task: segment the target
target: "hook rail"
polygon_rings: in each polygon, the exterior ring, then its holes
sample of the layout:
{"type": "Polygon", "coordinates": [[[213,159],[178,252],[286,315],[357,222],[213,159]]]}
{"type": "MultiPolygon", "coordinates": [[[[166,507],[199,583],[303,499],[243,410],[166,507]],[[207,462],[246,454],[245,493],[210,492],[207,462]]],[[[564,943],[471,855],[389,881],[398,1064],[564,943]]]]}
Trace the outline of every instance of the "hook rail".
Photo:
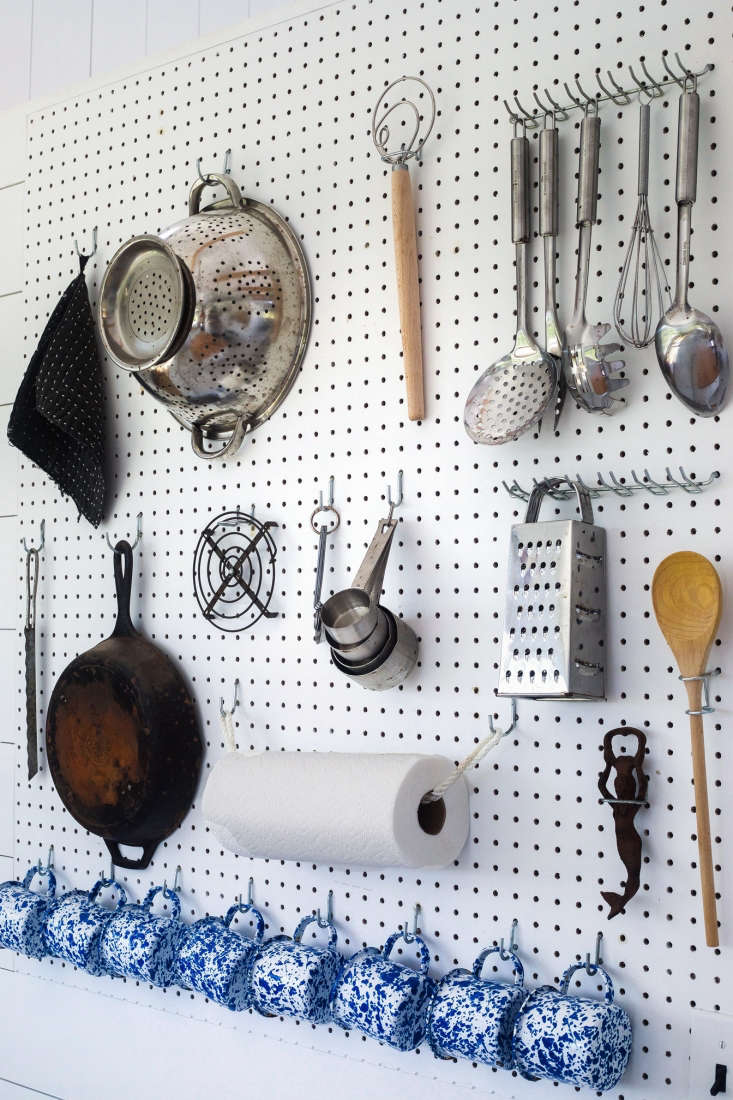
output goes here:
{"type": "MultiPolygon", "coordinates": [[[[610,493],[623,498],[629,497],[639,490],[643,490],[654,496],[667,496],[675,489],[681,489],[689,495],[699,494],[721,476],[719,471],[713,471],[708,478],[701,480],[689,476],[680,465],[679,472],[681,480],[677,480],[673,475],[670,468],[666,468],[666,481],[661,483],[654,480],[648,470],[644,469],[642,478],[638,477],[635,471],[631,470],[631,482],[618,480],[613,471],[609,473],[611,484],[605,480],[601,473],[597,473],[597,483],[593,486],[586,484],[578,474],[573,478],[565,476],[568,481],[576,481],[593,499],[605,493],[610,493]]],[[[532,490],[525,490],[515,479],[510,486],[504,479],[502,484],[509,495],[525,502],[529,501],[532,490]]],[[[571,488],[556,488],[548,491],[548,495],[557,501],[569,499],[575,495],[571,488]]],[[[533,477],[533,488],[539,484],[537,479],[533,477]]]]}
{"type": "Polygon", "coordinates": [[[594,75],[599,91],[592,95],[585,90],[577,76],[573,78],[577,93],[564,81],[563,86],[569,102],[565,104],[558,103],[547,86],[543,90],[544,102],[537,90],[532,91],[532,96],[538,109],[527,110],[518,98],[518,94],[512,94],[514,108],[506,98],[503,102],[512,123],[522,122],[529,129],[536,129],[547,116],[554,116],[556,121],[566,121],[573,110],[597,110],[599,103],[610,102],[619,107],[628,106],[639,93],[653,99],[662,96],[665,88],[674,84],[685,91],[690,84],[694,90],[699,79],[715,69],[711,62],[699,71],[690,70],[683,64],[679,53],[675,51],[674,58],[678,72],[672,68],[666,54],[662,54],[662,63],[666,75],[660,79],[653,78],[644,59],[640,61],[643,78],[638,77],[632,65],[627,65],[632,83],[629,87],[622,87],[608,68],[604,74],[598,69],[594,75]]]}

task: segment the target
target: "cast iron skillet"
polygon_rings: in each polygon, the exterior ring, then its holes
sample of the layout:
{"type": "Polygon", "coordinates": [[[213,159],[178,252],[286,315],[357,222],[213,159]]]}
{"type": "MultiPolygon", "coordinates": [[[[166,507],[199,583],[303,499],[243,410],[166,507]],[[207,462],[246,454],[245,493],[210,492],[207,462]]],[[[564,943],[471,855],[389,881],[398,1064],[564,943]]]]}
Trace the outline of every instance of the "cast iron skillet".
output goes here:
{"type": "Polygon", "coordinates": [[[52,777],[65,807],[83,827],[103,838],[117,866],[138,869],[147,867],[158,844],[179,826],[192,802],[199,779],[203,749],[194,700],[177,668],[164,653],[136,631],[129,616],[133,561],[131,545],[123,539],[114,548],[114,572],[118,606],[117,620],[112,636],[71,662],[56,682],[51,698],[46,723],[47,756],[52,777]],[[142,855],[136,861],[121,854],[119,844],[142,847],[142,855]]]}

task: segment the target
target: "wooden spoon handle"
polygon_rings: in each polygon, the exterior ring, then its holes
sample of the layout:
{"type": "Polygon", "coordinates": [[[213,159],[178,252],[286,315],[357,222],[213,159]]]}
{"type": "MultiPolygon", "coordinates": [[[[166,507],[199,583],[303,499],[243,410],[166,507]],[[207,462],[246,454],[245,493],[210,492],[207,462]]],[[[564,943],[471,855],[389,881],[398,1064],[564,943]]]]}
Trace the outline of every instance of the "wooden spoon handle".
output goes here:
{"type": "MultiPolygon", "coordinates": [[[[710,824],[702,714],[690,714],[691,742],[700,874],[706,942],[708,947],[718,947],[719,941],[710,824]]],[[[691,710],[699,710],[701,703],[701,686],[699,682],[688,683],[688,695],[691,710]]]]}
{"type": "Polygon", "coordinates": [[[404,369],[407,393],[408,417],[412,421],[425,419],[419,287],[415,216],[410,175],[407,165],[397,165],[392,172],[392,211],[397,287],[403,351],[404,369]]]}

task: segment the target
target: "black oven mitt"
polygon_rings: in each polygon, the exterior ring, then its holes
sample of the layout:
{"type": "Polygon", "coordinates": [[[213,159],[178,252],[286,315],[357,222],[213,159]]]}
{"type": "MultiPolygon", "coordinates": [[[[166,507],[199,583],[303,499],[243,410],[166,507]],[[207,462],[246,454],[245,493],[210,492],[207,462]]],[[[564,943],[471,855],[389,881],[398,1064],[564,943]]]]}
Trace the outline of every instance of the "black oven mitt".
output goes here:
{"type": "Polygon", "coordinates": [[[102,372],[96,345],[94,323],[84,272],[88,257],[80,255],[80,273],[69,285],[51,315],[19,388],[8,424],[8,440],[53,479],[63,493],[71,497],[81,513],[96,528],[103,518],[105,492],[102,372]]]}

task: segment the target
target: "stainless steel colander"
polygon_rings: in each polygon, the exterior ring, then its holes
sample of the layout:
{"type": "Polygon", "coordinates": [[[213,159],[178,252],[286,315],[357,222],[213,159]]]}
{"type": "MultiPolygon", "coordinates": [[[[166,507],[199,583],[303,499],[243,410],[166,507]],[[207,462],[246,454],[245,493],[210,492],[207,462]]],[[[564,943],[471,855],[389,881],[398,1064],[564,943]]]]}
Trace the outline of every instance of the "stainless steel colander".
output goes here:
{"type": "Polygon", "coordinates": [[[298,240],[284,219],[273,208],[243,197],[230,176],[212,174],[192,185],[188,217],[160,234],[134,237],[118,250],[107,268],[100,292],[99,317],[101,336],[108,355],[123,369],[134,372],[142,385],[168,408],[174,417],[191,431],[194,451],[202,458],[230,456],[237,450],[246,434],[273,414],[292,386],[304,354],[311,326],[311,290],[306,262],[298,240]],[[200,210],[203,188],[217,184],[224,186],[228,197],[200,210]],[[219,449],[206,449],[203,439],[225,442],[219,449]]]}

